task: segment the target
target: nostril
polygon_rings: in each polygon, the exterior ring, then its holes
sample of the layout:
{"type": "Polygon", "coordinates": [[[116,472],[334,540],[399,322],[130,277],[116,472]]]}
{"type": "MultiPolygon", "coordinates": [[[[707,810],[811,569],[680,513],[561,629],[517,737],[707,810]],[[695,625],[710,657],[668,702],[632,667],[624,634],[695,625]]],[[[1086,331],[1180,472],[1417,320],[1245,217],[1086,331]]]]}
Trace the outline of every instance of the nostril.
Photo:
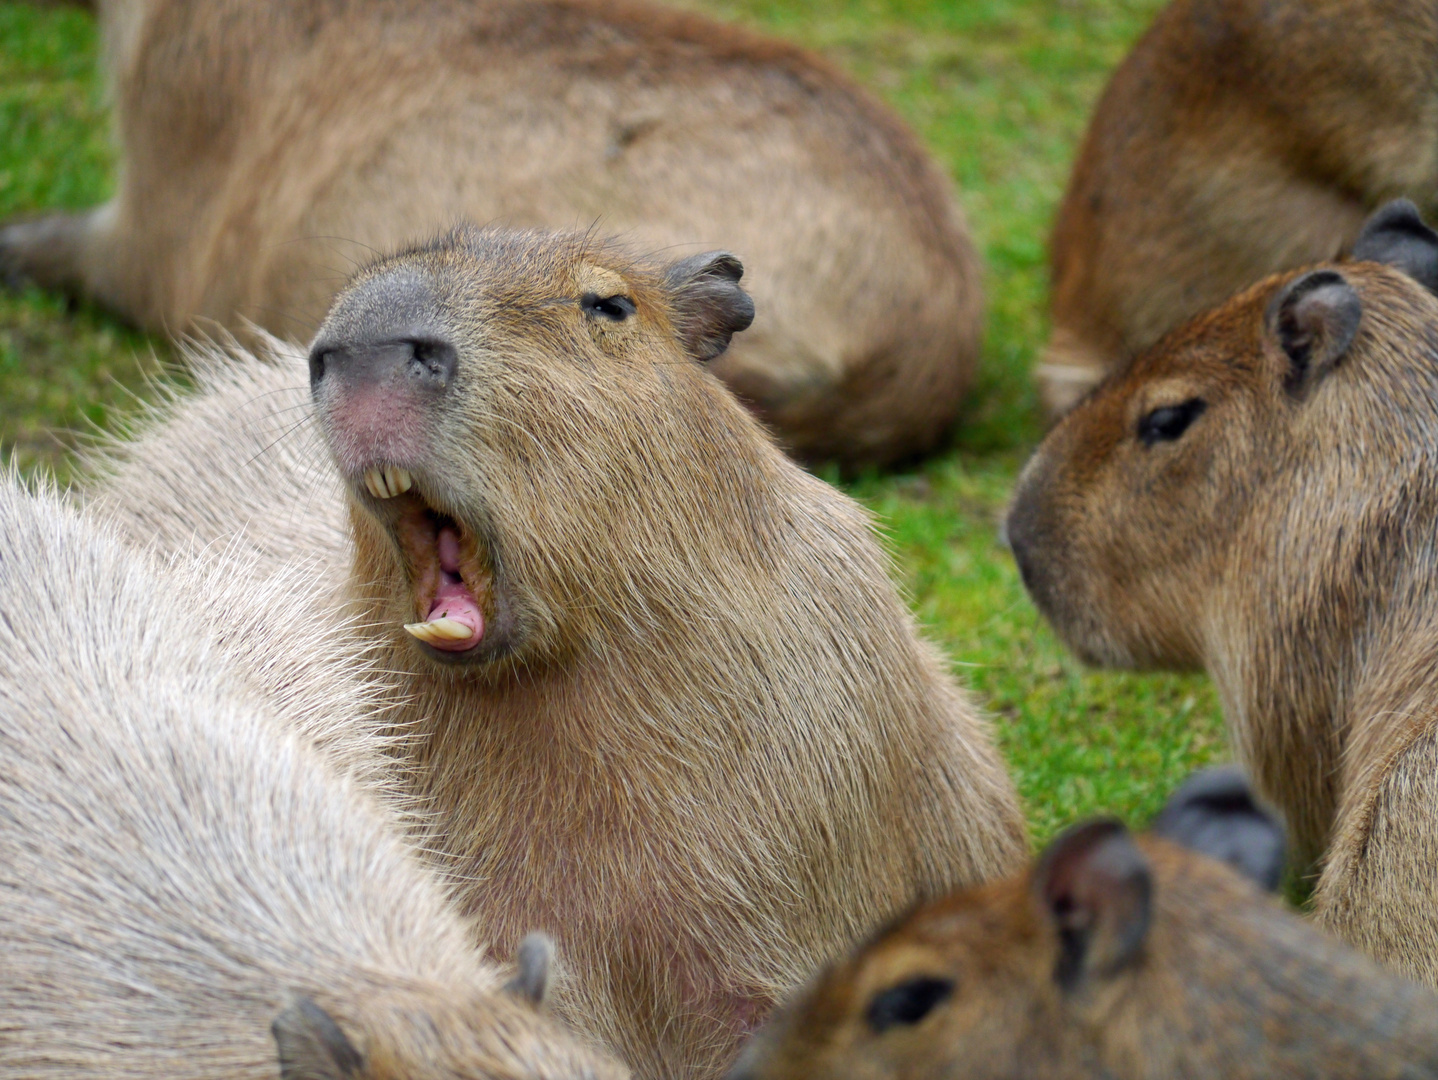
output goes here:
{"type": "Polygon", "coordinates": [[[453,379],[457,368],[457,351],[447,343],[436,339],[415,339],[407,342],[411,350],[411,356],[407,365],[409,377],[435,389],[445,389],[453,379]]]}
{"type": "Polygon", "coordinates": [[[324,378],[327,368],[331,350],[316,345],[309,354],[309,370],[311,387],[314,388],[324,378]]]}

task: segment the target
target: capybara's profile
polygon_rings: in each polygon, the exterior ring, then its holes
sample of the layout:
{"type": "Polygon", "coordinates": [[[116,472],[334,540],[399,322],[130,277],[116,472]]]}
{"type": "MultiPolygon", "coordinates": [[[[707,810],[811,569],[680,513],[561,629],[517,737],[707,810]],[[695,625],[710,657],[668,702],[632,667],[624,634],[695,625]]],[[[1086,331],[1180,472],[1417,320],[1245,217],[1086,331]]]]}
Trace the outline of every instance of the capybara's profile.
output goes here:
{"type": "Polygon", "coordinates": [[[1438,624],[1432,599],[1438,580],[1438,303],[1438,240],[1406,202],[1377,213],[1354,245],[1355,261],[1271,277],[1169,335],[1065,418],[1042,444],[1020,478],[1007,530],[1029,592],[1067,643],[1089,662],[1116,666],[1208,669],[1220,693],[1237,752],[1263,794],[1285,814],[1302,870],[1322,859],[1314,912],[1320,922],[1379,958],[1429,983],[1438,983],[1438,752],[1434,719],[1438,696],[1438,624]]]}
{"type": "MultiPolygon", "coordinates": [[[[1438,1078],[1438,997],[1306,924],[1229,867],[1156,835],[1133,837],[1116,821],[1100,820],[1074,827],[1055,840],[1028,873],[922,905],[845,961],[833,965],[748,1046],[730,1080],[1227,1080],[1351,1080],[1355,1078],[1438,1078]]],[[[1256,840],[1238,862],[1264,865],[1276,843],[1249,819],[1221,846],[1226,853],[1256,840]]],[[[1202,830],[1210,839],[1226,830],[1220,815],[1202,830]]]]}
{"type": "MultiPolygon", "coordinates": [[[[399,716],[413,792],[427,802],[462,906],[501,951],[533,928],[552,934],[568,973],[555,990],[560,1012],[604,1040],[645,1077],[716,1074],[772,1003],[912,898],[1012,870],[1026,845],[1013,788],[983,721],[914,628],[864,510],[790,461],[707,369],[753,314],[734,256],[714,253],[653,265],[586,236],[466,229],[362,272],[340,297],[313,345],[310,362],[318,419],[344,479],[355,534],[354,557],[331,547],[332,574],[315,576],[319,591],[346,579],[409,702],[399,716]]],[[[155,516],[185,520],[187,500],[201,505],[198,540],[214,540],[215,508],[234,507],[233,543],[305,551],[330,545],[329,531],[305,532],[305,509],[328,522],[329,481],[296,464],[297,449],[270,455],[266,402],[298,425],[286,392],[305,379],[304,359],[281,349],[273,364],[242,360],[140,437],[105,482],[128,496],[100,495],[107,512],[146,523],[131,530],[174,536],[155,516]]]]}
{"type": "Polygon", "coordinates": [[[1387,200],[1405,195],[1431,211],[1438,205],[1438,10],[1430,0],[1174,0],[1114,74],[1094,113],[1058,215],[1051,242],[1051,341],[1038,371],[1041,393],[1052,414],[1065,411],[1108,372],[1176,326],[1268,274],[1335,258],[1354,241],[1366,216],[1387,200]]]}
{"type": "Polygon", "coordinates": [[[879,464],[931,449],[950,425],[977,365],[982,307],[979,265],[946,178],[902,120],[834,68],[799,49],[702,18],[633,0],[99,0],[99,10],[121,159],[117,194],[97,210],[15,224],[0,234],[0,269],[88,296],[147,328],[171,332],[250,321],[287,337],[307,341],[350,270],[377,252],[391,252],[463,220],[621,233],[639,248],[682,254],[722,245],[743,255],[765,317],[714,370],[765,418],[799,456],[879,464]]]}
{"type": "Polygon", "coordinates": [[[384,807],[326,760],[249,680],[209,630],[224,610],[187,567],[161,567],[50,497],[27,495],[10,480],[0,486],[0,994],[0,1076],[8,1080],[156,1080],[178,1076],[217,1080],[575,1080],[622,1080],[625,1071],[538,1010],[544,965],[531,943],[509,990],[504,971],[475,952],[472,928],[452,909],[439,878],[400,837],[384,807]]]}

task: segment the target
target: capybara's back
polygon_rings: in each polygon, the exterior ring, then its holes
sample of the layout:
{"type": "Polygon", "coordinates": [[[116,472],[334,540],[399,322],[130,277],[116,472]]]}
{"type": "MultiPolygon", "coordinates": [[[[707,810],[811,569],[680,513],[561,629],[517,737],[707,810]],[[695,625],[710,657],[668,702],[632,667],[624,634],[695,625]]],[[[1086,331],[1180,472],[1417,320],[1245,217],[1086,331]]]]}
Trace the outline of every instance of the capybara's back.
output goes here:
{"type": "Polygon", "coordinates": [[[1061,412],[1110,370],[1175,326],[1267,274],[1335,257],[1353,242],[1367,214],[1387,199],[1406,194],[1428,210],[1438,206],[1438,12],[1427,0],[1174,0],[1115,73],[1091,121],[1056,223],[1051,245],[1053,335],[1039,375],[1046,403],[1061,412]]]}
{"type": "Polygon", "coordinates": [[[1218,801],[1193,800],[1216,792],[1211,781],[1207,791],[1180,793],[1190,803],[1178,821],[1160,819],[1153,834],[1133,838],[1116,820],[1099,820],[1074,827],[1057,839],[1026,873],[922,905],[847,959],[834,965],[750,1046],[731,1080],[804,1080],[978,1077],[1007,1080],[1349,1080],[1359,1077],[1422,1080],[1438,1077],[1438,996],[1387,971],[1306,923],[1230,868],[1175,841],[1218,841],[1216,855],[1272,878],[1272,821],[1222,783],[1218,801]]]}
{"type": "Polygon", "coordinates": [[[765,317],[716,370],[802,454],[881,462],[930,448],[951,422],[975,367],[982,325],[978,263],[944,175],[897,116],[827,64],[795,48],[695,16],[641,3],[582,0],[356,0],[345,5],[291,0],[117,0],[100,5],[123,157],[118,194],[98,212],[14,226],[0,237],[0,261],[41,283],[81,290],[145,326],[176,332],[208,318],[236,328],[246,319],[298,340],[309,336],[353,265],[447,227],[458,219],[626,234],[636,247],[688,253],[722,245],[743,255],[765,317]]]}
{"type": "Polygon", "coordinates": [[[167,577],[110,533],[43,496],[28,496],[11,482],[0,489],[0,1005],[0,1078],[221,1078],[562,1077],[621,1074],[501,985],[500,972],[474,953],[467,926],[449,910],[438,882],[414,859],[382,806],[273,714],[209,633],[207,598],[180,567],[167,577]]]}

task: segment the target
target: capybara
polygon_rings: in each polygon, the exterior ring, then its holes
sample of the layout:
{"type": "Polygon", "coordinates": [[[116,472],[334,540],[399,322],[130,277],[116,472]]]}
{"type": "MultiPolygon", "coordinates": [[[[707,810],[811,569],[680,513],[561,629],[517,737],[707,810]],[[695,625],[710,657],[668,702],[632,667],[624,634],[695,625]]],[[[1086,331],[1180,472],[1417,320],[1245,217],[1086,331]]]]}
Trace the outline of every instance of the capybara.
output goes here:
{"type": "Polygon", "coordinates": [[[307,341],[354,264],[467,220],[624,234],[641,249],[693,252],[724,245],[745,257],[765,317],[714,369],[803,457],[881,464],[931,449],[949,427],[976,367],[983,318],[979,266],[947,178],[897,116],[827,63],[799,49],[694,15],[626,0],[99,0],[99,9],[121,164],[115,198],[93,211],[14,224],[0,235],[0,270],[87,295],[142,326],[170,332],[250,322],[307,341]]]}
{"type": "MultiPolygon", "coordinates": [[[[109,474],[106,513],[133,518],[132,534],[179,535],[187,502],[197,505],[198,539],[211,542],[219,507],[258,551],[325,549],[405,688],[406,775],[439,824],[436,845],[455,877],[460,905],[505,952],[530,928],[551,933],[569,973],[556,987],[557,1006],[647,1077],[716,1074],[775,1000],[912,898],[1014,869],[1025,848],[1023,818],[987,727],[914,628],[864,510],[787,459],[707,368],[753,314],[737,258],[720,252],[654,265],[586,235],[465,229],[362,272],[340,297],[310,352],[318,420],[343,476],[355,537],[353,561],[304,519],[330,520],[329,489],[274,432],[302,424],[290,397],[306,361],[280,346],[273,364],[240,358],[229,378],[212,370],[199,396],[172,403],[109,474]]],[[[291,434],[305,448],[314,428],[291,434]]]]}
{"type": "Polygon", "coordinates": [[[1064,411],[1107,373],[1176,326],[1268,274],[1334,258],[1354,241],[1367,214],[1394,197],[1407,195],[1429,211],[1438,207],[1438,11],[1428,0],[1176,0],[1165,9],[1113,76],[1094,113],[1060,209],[1051,240],[1051,340],[1038,372],[1042,394],[1052,414],[1064,411]]]}
{"type": "Polygon", "coordinates": [[[1354,245],[1354,261],[1270,277],[1164,338],[1063,420],[1046,439],[1020,477],[1007,531],[1030,594],[1071,647],[1090,663],[1127,667],[1207,668],[1218,688],[1238,755],[1262,792],[1286,817],[1302,871],[1322,858],[1313,911],[1321,924],[1416,978],[1438,984],[1438,663],[1438,621],[1432,601],[1438,575],[1438,301],[1438,241],[1409,203],[1399,201],[1376,214],[1354,245]]]}
{"type": "MultiPolygon", "coordinates": [[[[934,1080],[968,1077],[992,1080],[1326,1080],[1438,1078],[1438,995],[1382,968],[1293,915],[1229,867],[1156,835],[1132,837],[1116,820],[1097,820],[1061,834],[1026,874],[921,905],[848,959],[832,966],[748,1046],[730,1080],[934,1080]]],[[[1222,847],[1226,853],[1255,840],[1258,847],[1238,861],[1263,864],[1275,846],[1250,817],[1222,847]]],[[[1221,836],[1224,822],[1214,818],[1203,832],[1221,836]]]]}
{"type": "Polygon", "coordinates": [[[180,567],[167,571],[48,495],[30,496],[8,479],[0,488],[0,896],[0,1076],[10,1080],[157,1080],[178,1076],[222,1080],[418,1080],[423,1079],[622,1080],[626,1072],[536,1008],[545,980],[533,942],[508,990],[503,970],[476,953],[471,927],[451,908],[441,880],[397,833],[383,805],[324,759],[248,680],[210,631],[224,609],[180,567]]]}

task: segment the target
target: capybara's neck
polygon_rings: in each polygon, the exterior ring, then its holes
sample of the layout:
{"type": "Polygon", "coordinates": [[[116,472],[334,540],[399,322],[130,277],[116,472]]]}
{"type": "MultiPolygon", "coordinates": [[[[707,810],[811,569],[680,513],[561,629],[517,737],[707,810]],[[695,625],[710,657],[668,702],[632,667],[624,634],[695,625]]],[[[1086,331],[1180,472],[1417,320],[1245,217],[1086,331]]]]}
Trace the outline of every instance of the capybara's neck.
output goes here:
{"type": "Polygon", "coordinates": [[[1413,703],[1438,700],[1438,606],[1431,601],[1438,578],[1438,452],[1420,446],[1402,460],[1362,460],[1362,439],[1355,438],[1353,453],[1321,466],[1296,468],[1275,501],[1290,508],[1284,518],[1259,513],[1234,550],[1207,629],[1207,666],[1217,685],[1240,753],[1263,791],[1286,815],[1297,868],[1309,867],[1326,847],[1340,799],[1353,777],[1416,719],[1413,703]]]}

